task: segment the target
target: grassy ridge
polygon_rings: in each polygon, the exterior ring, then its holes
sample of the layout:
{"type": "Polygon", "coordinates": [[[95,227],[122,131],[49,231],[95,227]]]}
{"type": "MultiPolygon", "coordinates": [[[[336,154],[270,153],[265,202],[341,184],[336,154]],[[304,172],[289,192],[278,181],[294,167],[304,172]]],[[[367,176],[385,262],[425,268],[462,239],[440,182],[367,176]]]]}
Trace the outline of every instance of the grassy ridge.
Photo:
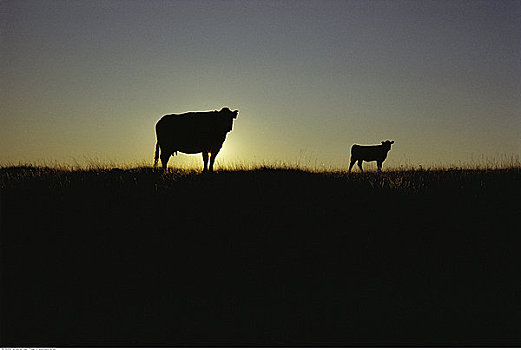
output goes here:
{"type": "Polygon", "coordinates": [[[72,170],[51,168],[15,167],[0,169],[2,248],[2,346],[251,346],[331,346],[484,345],[489,346],[520,345],[521,287],[518,276],[521,263],[519,230],[521,169],[488,169],[417,170],[374,173],[315,172],[289,168],[263,168],[203,174],[191,171],[174,171],[164,174],[149,168],[72,170]]]}

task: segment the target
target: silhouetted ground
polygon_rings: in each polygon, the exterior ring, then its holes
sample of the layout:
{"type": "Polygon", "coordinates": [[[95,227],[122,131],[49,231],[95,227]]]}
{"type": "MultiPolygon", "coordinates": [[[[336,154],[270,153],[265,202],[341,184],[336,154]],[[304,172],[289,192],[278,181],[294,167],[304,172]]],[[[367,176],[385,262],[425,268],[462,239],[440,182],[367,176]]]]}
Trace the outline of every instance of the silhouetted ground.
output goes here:
{"type": "Polygon", "coordinates": [[[148,168],[121,170],[63,171],[46,168],[17,167],[0,169],[1,207],[1,346],[91,347],[96,346],[242,346],[521,346],[521,266],[519,222],[521,215],[521,169],[420,171],[372,173],[317,173],[286,169],[262,169],[202,174],[191,172],[162,173],[148,168]]]}

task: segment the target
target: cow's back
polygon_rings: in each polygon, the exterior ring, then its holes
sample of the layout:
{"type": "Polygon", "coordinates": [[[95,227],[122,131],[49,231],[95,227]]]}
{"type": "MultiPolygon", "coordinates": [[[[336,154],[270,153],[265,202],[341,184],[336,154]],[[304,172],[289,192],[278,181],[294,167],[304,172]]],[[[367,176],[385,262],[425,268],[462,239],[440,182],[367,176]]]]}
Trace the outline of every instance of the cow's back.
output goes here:
{"type": "Polygon", "coordinates": [[[193,152],[198,152],[224,140],[226,133],[221,126],[222,121],[217,112],[187,112],[189,113],[164,115],[156,125],[156,132],[159,143],[173,150],[193,152]]]}

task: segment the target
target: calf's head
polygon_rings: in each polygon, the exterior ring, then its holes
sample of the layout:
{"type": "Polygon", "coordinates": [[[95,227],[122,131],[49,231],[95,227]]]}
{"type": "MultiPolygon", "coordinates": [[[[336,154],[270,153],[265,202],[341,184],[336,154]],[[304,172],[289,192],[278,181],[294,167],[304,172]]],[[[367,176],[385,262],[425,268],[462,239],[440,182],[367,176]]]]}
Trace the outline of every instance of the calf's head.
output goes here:
{"type": "Polygon", "coordinates": [[[393,142],[395,141],[391,141],[387,140],[388,141],[382,141],[381,143],[385,150],[389,151],[391,148],[391,144],[395,143],[393,142]]]}

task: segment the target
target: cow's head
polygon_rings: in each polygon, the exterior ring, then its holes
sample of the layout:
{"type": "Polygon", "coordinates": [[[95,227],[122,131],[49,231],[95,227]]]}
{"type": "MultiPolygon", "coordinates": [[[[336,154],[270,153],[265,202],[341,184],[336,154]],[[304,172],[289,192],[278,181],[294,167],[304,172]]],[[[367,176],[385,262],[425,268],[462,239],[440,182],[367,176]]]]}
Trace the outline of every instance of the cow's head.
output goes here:
{"type": "Polygon", "coordinates": [[[238,110],[232,111],[227,107],[223,107],[219,112],[222,117],[226,127],[227,131],[231,131],[232,129],[233,121],[237,116],[239,111],[238,110]]]}
{"type": "Polygon", "coordinates": [[[384,150],[385,148],[388,152],[391,148],[391,146],[394,142],[395,141],[391,141],[387,140],[388,141],[383,141],[380,143],[384,146],[384,150]]]}
{"type": "Polygon", "coordinates": [[[233,119],[235,119],[237,116],[239,111],[238,110],[232,111],[227,107],[223,107],[220,112],[222,114],[229,116],[233,119]]]}

